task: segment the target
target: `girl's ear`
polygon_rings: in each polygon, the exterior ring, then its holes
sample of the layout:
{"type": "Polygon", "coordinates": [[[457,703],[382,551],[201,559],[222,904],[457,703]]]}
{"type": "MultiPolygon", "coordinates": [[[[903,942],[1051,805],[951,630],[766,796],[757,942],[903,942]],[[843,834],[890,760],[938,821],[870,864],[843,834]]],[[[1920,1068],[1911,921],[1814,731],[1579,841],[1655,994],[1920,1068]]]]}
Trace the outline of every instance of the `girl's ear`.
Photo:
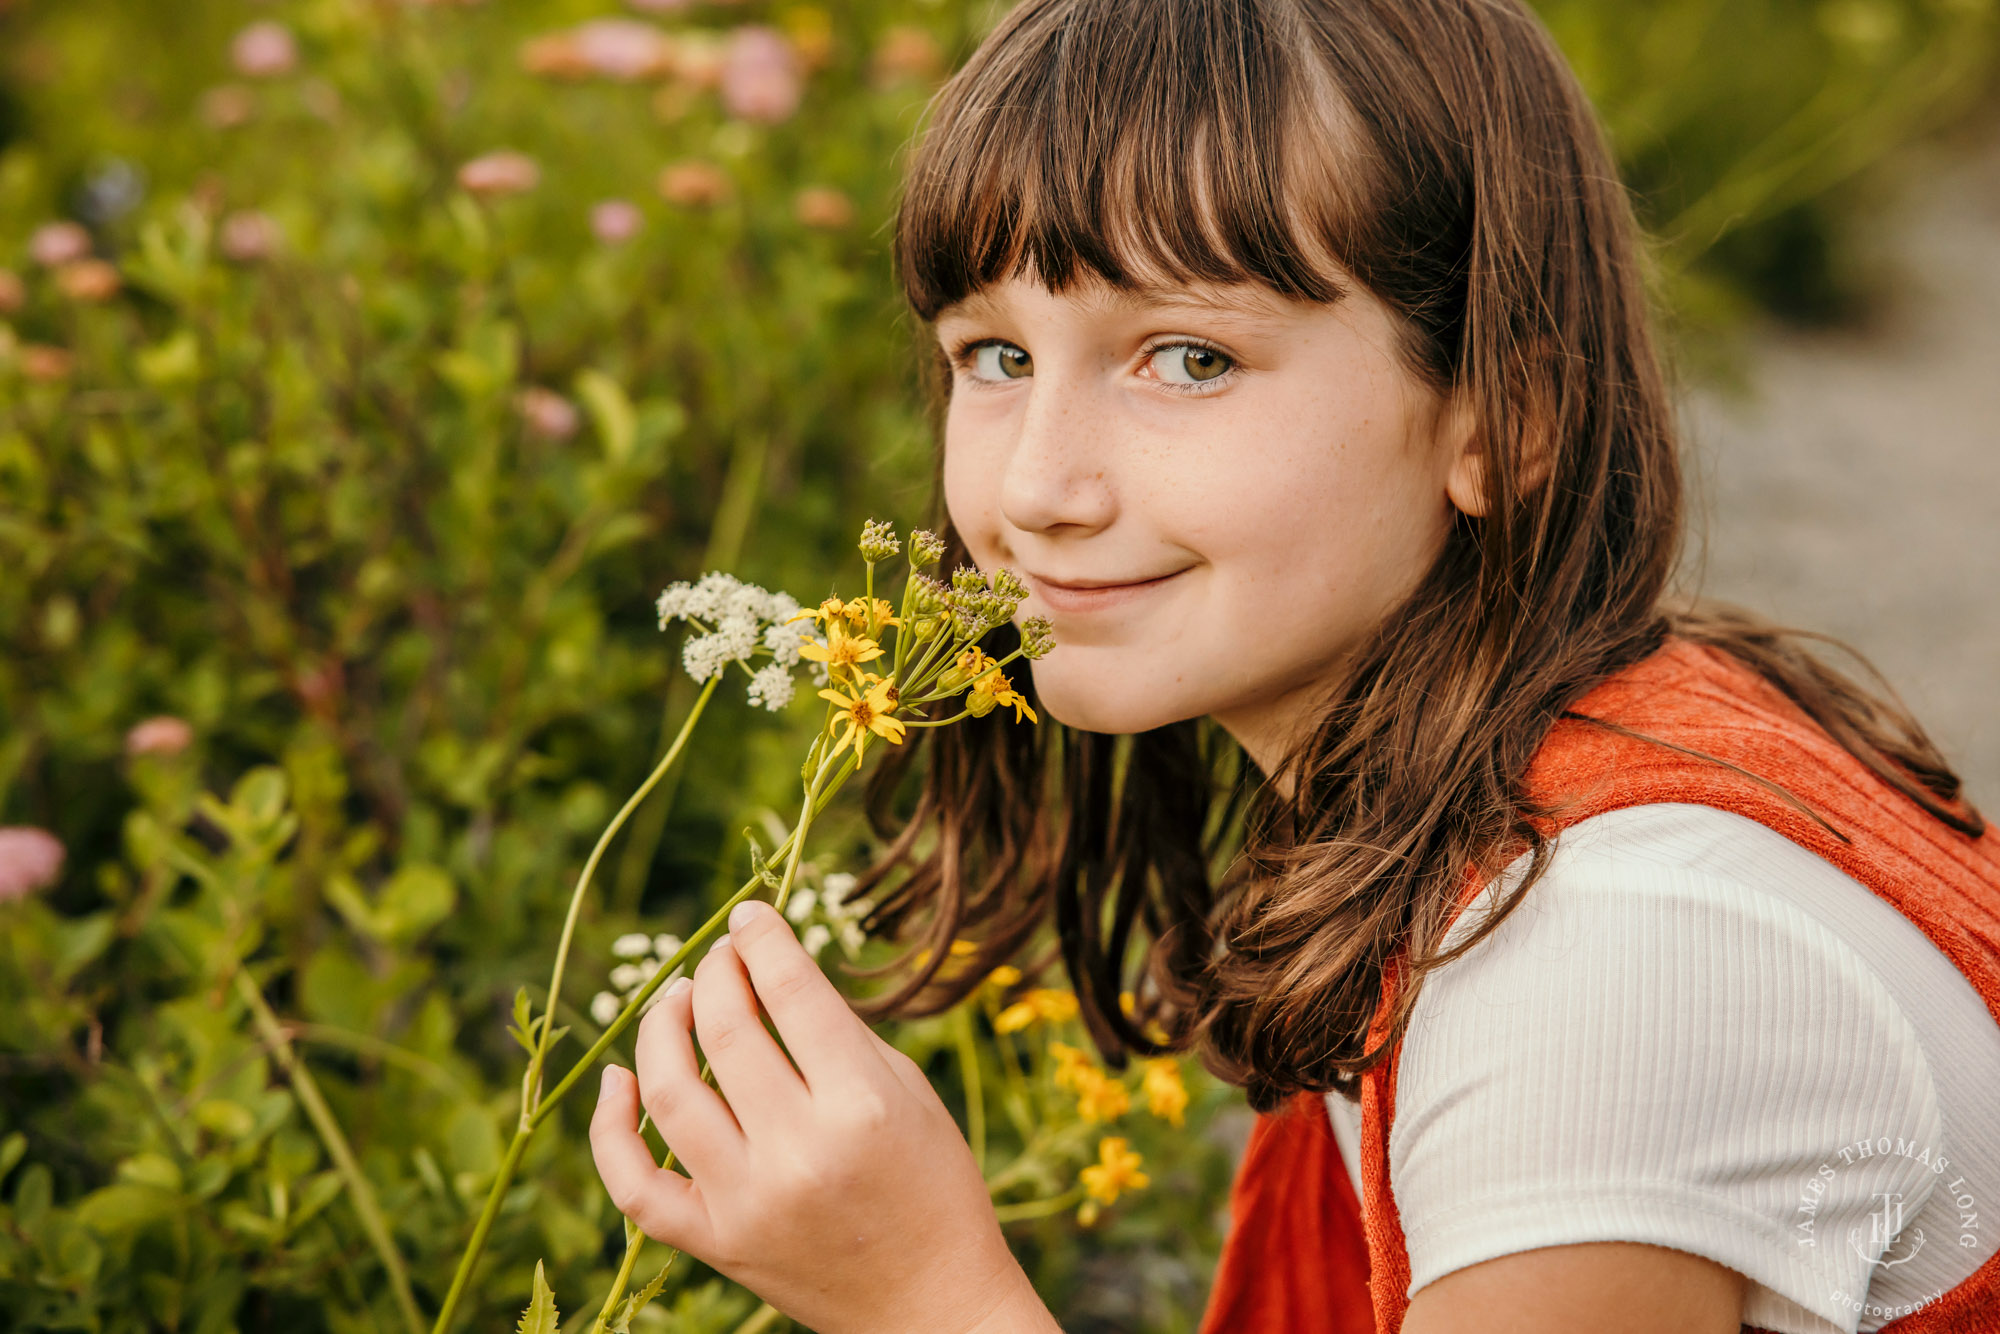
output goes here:
{"type": "Polygon", "coordinates": [[[1455,508],[1470,517],[1485,518],[1491,507],[1488,487],[1488,450],[1478,416],[1469,403],[1469,396],[1460,391],[1453,393],[1442,408],[1438,425],[1439,446],[1450,457],[1446,485],[1447,496],[1455,508]]]}
{"type": "MultiPolygon", "coordinates": [[[[1448,498],[1459,511],[1473,518],[1487,518],[1493,506],[1489,477],[1492,457],[1490,438],[1479,413],[1471,405],[1470,396],[1462,392],[1454,393],[1444,409],[1439,424],[1439,446],[1449,452],[1450,462],[1446,485],[1448,498]]],[[[1546,482],[1552,464],[1553,442],[1547,415],[1527,405],[1516,410],[1520,424],[1516,438],[1509,443],[1513,451],[1513,493],[1517,498],[1532,494],[1546,482]]]]}

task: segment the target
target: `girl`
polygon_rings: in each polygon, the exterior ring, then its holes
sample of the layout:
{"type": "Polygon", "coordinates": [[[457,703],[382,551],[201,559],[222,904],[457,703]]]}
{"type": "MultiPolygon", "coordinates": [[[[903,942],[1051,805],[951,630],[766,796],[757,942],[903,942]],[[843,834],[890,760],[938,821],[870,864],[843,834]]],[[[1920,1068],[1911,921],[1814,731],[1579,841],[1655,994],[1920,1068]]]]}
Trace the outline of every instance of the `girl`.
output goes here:
{"type": "MultiPolygon", "coordinates": [[[[1059,646],[1032,669],[1035,699],[1062,727],[939,729],[877,775],[881,815],[922,745],[921,798],[877,876],[876,929],[912,939],[909,973],[873,1010],[937,1010],[1023,946],[1053,908],[1064,963],[1105,1058],[1195,1047],[1263,1113],[1244,1161],[1205,1330],[2000,1330],[2000,1239],[1976,1206],[2000,1189],[2000,846],[1917,724],[1777,632],[1738,616],[1663,603],[1680,527],[1680,482],[1628,206],[1587,104],[1542,29],[1512,0],[1025,0],[940,93],[900,204],[895,257],[910,305],[938,341],[943,499],[960,556],[1022,570],[1059,646]],[[1244,823],[1215,783],[1219,729],[1264,776],[1244,823]],[[954,982],[933,975],[956,936],[982,945],[954,982]],[[1248,831],[1233,859],[1203,829],[1248,831]]],[[[637,1074],[607,1069],[592,1143],[620,1210],[823,1334],[1049,1330],[1054,1324],[1009,1256],[965,1144],[919,1071],[852,1015],[768,906],[743,904],[726,939],[644,1022],[637,1074]],[[634,1129],[642,1100],[689,1175],[657,1170],[634,1129]],[[700,1084],[692,1028],[727,1100],[700,1084]],[[764,1033],[761,1002],[797,1065],[764,1033]]]]}

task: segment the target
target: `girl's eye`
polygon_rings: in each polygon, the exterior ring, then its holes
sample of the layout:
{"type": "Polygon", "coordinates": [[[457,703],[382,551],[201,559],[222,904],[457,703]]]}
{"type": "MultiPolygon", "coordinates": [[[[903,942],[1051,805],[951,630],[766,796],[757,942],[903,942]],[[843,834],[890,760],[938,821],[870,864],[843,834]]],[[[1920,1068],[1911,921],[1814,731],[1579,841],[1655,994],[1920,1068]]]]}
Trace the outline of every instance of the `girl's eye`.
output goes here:
{"type": "Polygon", "coordinates": [[[1026,378],[1032,375],[1032,358],[1029,353],[1015,345],[989,340],[967,349],[971,354],[974,371],[978,378],[989,380],[1026,378]]]}
{"type": "Polygon", "coordinates": [[[1181,342],[1161,345],[1148,352],[1148,359],[1159,368],[1162,380],[1182,392],[1205,392],[1204,386],[1223,377],[1233,367],[1233,361],[1227,354],[1203,344],[1181,342]]]}

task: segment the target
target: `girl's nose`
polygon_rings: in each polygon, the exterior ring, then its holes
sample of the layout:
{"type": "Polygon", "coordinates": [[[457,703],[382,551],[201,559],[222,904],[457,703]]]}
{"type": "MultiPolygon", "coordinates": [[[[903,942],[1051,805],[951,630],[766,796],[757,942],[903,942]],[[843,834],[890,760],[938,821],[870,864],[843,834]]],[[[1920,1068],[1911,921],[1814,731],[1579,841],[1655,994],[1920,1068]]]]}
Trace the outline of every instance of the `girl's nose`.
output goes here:
{"type": "Polygon", "coordinates": [[[1118,509],[1112,478],[1112,441],[1107,418],[1092,408],[1083,389],[1038,375],[1025,405],[1002,482],[1000,508],[1007,522],[1022,531],[1048,533],[1066,531],[1079,536],[1109,526],[1118,509]]]}

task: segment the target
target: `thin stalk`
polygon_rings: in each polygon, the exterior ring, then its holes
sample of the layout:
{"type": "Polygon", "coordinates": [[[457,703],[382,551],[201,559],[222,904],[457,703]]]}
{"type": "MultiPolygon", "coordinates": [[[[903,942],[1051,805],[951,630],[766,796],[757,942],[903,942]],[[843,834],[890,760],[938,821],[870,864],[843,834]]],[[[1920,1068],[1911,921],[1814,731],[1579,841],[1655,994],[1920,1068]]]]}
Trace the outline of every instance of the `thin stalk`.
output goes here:
{"type": "Polygon", "coordinates": [[[403,1258],[397,1249],[372,1190],[336,1120],[306,1066],[298,1056],[284,1028],[247,972],[239,967],[235,975],[236,989],[251,1011],[255,1025],[285,1071],[300,1104],[317,1133],[349,1195],[362,1226],[387,1275],[395,1302],[410,1334],[422,1334],[425,1324],[414,1300],[403,1258]]]}
{"type": "MultiPolygon", "coordinates": [[[[606,1327],[614,1310],[623,1297],[634,1271],[638,1254],[647,1238],[629,1219],[625,1222],[626,1250],[620,1269],[591,1328],[591,1334],[602,1334],[606,1327]]],[[[667,1162],[673,1161],[671,1151],[667,1162]]]]}
{"type": "Polygon", "coordinates": [[[1078,1186],[1058,1196],[1015,1204],[995,1207],[995,1217],[1003,1224],[1011,1222],[1045,1217],[1062,1212],[1082,1202],[1085,1193],[1082,1187],[1078,1186]]]}
{"type": "Polygon", "coordinates": [[[733,1334],[762,1334],[782,1317],[782,1313],[765,1302],[735,1330],[733,1334]]]}
{"type": "MultiPolygon", "coordinates": [[[[795,878],[807,834],[814,816],[822,804],[819,799],[819,787],[826,780],[830,766],[822,762],[805,791],[799,819],[786,841],[789,845],[787,864],[774,898],[773,906],[781,912],[795,878]]],[[[642,1241],[629,1221],[626,1225],[627,1253],[593,1329],[593,1334],[601,1330],[629,1283],[642,1241]]],[[[705,926],[704,931],[723,920],[736,903],[749,895],[740,890],[705,926]]],[[[713,1074],[708,1062],[704,1061],[701,1076],[703,1082],[713,1085],[713,1074]]],[[[671,1147],[661,1165],[670,1170],[676,1161],[671,1147]]],[[[763,884],[760,876],[745,885],[746,891],[763,884]]],[[[655,978],[663,977],[672,969],[664,964],[655,978]]],[[[669,1251],[669,1264],[678,1254],[678,1250],[669,1251]]],[[[633,1005],[642,1004],[643,1000],[635,999],[633,1005]]]]}
{"type": "Polygon", "coordinates": [[[961,1005],[956,1011],[954,1026],[967,1105],[967,1136],[974,1158],[983,1176],[985,1166],[986,1134],[982,1079],[970,1007],[961,1005]]]}
{"type": "Polygon", "coordinates": [[[596,869],[608,845],[636,809],[678,759],[723,675],[718,672],[706,683],[676,737],[659,763],[606,826],[582,869],[569,904],[554,961],[547,996],[547,1007],[523,1083],[522,1122],[526,1126],[539,1094],[541,1077],[552,1040],[555,1004],[561,994],[563,977],[582,905],[596,869]]]}

